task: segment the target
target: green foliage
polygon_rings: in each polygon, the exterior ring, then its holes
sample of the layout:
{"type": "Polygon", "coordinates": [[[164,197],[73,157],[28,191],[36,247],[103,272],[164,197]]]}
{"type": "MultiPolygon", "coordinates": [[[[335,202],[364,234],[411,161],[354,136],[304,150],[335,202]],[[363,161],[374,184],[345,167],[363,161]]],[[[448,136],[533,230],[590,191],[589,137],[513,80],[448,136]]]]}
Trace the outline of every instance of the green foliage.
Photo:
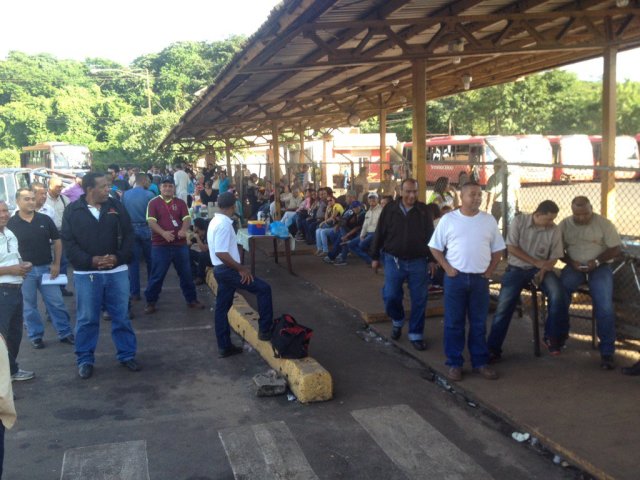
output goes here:
{"type": "MultiPolygon", "coordinates": [[[[178,121],[180,115],[196,100],[194,93],[210,85],[245,43],[245,37],[232,37],[223,42],[177,42],[159,52],[139,57],[129,67],[104,58],[91,58],[81,62],[57,59],[47,54],[33,55],[12,51],[0,64],[0,165],[17,165],[21,147],[43,141],[62,141],[87,145],[94,152],[94,162],[98,167],[113,163],[147,165],[154,161],[170,162],[171,158],[160,158],[156,148],[167,133],[178,121]],[[153,108],[148,109],[148,96],[153,108]]],[[[427,129],[430,134],[511,134],[540,133],[546,134],[601,133],[601,83],[580,81],[574,74],[562,71],[553,71],[530,76],[521,81],[467,92],[427,102],[427,129]]],[[[618,132],[635,135],[640,128],[640,83],[627,81],[618,86],[618,132]]],[[[400,141],[410,141],[412,134],[412,111],[388,113],[387,130],[397,134],[400,141]]],[[[362,132],[379,132],[379,119],[375,117],[362,121],[362,132]]]]}

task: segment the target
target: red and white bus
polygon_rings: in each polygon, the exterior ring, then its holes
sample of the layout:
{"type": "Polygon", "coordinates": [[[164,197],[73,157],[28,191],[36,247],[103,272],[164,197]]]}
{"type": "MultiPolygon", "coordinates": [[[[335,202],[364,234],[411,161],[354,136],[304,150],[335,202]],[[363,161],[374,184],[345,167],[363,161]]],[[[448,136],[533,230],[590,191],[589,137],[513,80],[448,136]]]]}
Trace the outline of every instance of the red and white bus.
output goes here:
{"type": "MultiPolygon", "coordinates": [[[[474,177],[479,184],[484,185],[493,173],[493,161],[499,158],[511,163],[527,163],[548,165],[552,167],[553,161],[550,142],[541,135],[523,135],[521,136],[450,136],[434,137],[426,140],[426,150],[427,170],[426,175],[427,183],[432,184],[441,176],[445,176],[453,183],[457,183],[460,175],[464,173],[474,177]],[[467,162],[467,165],[453,165],[452,162],[467,162]]],[[[552,168],[519,166],[520,183],[528,183],[551,182],[554,176],[552,168]]],[[[407,161],[412,162],[412,142],[407,142],[403,148],[403,155],[407,161]]]]}
{"type": "Polygon", "coordinates": [[[92,155],[88,147],[81,145],[73,145],[61,142],[44,142],[31,146],[23,147],[21,157],[21,167],[26,168],[37,169],[42,168],[67,173],[72,173],[78,171],[90,171],[92,163],[92,155]]]}
{"type": "Polygon", "coordinates": [[[554,171],[554,176],[553,180],[556,182],[573,181],[592,181],[594,177],[594,171],[590,169],[565,168],[568,166],[587,166],[594,165],[594,153],[592,144],[588,135],[554,135],[545,137],[549,140],[552,147],[554,164],[557,166],[554,171]]]}
{"type": "MultiPolygon", "coordinates": [[[[614,163],[615,167],[640,169],[640,159],[638,143],[633,137],[624,135],[616,137],[615,146],[615,159],[614,163]]],[[[589,137],[593,147],[594,161],[594,165],[600,165],[602,156],[602,137],[599,135],[594,135],[589,137]]],[[[633,179],[640,178],[640,171],[615,171],[615,179],[633,179]]],[[[596,180],[600,178],[602,172],[596,170],[594,176],[596,180]]]]}

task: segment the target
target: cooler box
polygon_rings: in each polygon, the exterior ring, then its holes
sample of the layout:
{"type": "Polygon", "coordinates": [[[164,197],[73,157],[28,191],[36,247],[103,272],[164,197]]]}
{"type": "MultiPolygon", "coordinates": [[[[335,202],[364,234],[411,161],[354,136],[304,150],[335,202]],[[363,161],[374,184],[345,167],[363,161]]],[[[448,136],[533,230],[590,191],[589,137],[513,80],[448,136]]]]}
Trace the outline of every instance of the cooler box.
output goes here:
{"type": "Polygon", "coordinates": [[[262,221],[249,221],[248,224],[248,234],[251,235],[265,235],[266,233],[266,223],[262,221]]]}

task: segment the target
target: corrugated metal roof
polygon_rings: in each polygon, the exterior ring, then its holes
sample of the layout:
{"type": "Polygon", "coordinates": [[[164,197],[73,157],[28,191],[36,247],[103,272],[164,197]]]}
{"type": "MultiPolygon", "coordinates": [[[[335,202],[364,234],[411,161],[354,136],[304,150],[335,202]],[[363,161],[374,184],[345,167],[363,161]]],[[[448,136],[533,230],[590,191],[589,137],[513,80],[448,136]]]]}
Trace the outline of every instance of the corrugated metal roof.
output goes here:
{"type": "Polygon", "coordinates": [[[270,132],[275,121],[281,131],[298,131],[302,128],[338,127],[345,124],[351,112],[363,118],[378,114],[381,108],[393,109],[411,104],[411,60],[426,59],[427,98],[432,99],[456,93],[463,89],[461,77],[465,72],[473,76],[472,89],[513,80],[521,76],[600,55],[606,46],[629,49],[640,45],[640,9],[634,1],[631,7],[617,8],[611,0],[529,0],[523,3],[504,0],[286,0],[274,8],[266,22],[249,40],[243,51],[236,55],[197,102],[185,114],[163,143],[165,147],[176,141],[198,141],[230,139],[270,132]],[[453,56],[461,56],[461,63],[452,63],[453,56]]]}

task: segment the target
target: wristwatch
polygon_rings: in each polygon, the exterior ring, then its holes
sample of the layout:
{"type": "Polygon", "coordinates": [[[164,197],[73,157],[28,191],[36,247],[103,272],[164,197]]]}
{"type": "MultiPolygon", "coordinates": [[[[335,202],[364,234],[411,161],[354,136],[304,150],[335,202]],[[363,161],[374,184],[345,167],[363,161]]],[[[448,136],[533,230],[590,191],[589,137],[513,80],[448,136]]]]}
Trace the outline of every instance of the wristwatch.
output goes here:
{"type": "Polygon", "coordinates": [[[594,261],[596,268],[600,266],[601,262],[600,262],[597,257],[594,261]]]}

